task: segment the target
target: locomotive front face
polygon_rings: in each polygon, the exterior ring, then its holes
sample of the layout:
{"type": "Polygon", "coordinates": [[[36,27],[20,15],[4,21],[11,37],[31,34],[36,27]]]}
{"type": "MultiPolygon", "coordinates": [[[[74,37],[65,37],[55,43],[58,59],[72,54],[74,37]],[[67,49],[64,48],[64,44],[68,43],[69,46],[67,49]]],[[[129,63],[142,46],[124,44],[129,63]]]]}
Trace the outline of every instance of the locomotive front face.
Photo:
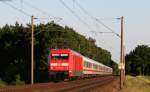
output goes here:
{"type": "Polygon", "coordinates": [[[69,54],[67,53],[53,53],[51,54],[50,65],[49,69],[50,67],[50,71],[68,71],[69,67],[69,54]]]}

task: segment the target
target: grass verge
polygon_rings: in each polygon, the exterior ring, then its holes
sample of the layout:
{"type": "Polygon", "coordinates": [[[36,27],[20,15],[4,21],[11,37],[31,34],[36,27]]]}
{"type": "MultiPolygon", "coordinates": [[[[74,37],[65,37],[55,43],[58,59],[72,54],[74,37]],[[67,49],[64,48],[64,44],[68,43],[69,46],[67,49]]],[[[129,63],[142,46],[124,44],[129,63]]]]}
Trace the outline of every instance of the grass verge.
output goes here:
{"type": "Polygon", "coordinates": [[[125,84],[124,87],[121,91],[122,92],[150,92],[150,82],[149,84],[150,80],[146,78],[150,78],[149,77],[137,76],[139,77],[126,76],[125,80],[125,84]]]}
{"type": "Polygon", "coordinates": [[[138,76],[138,78],[150,84],[150,76],[138,76]]]}

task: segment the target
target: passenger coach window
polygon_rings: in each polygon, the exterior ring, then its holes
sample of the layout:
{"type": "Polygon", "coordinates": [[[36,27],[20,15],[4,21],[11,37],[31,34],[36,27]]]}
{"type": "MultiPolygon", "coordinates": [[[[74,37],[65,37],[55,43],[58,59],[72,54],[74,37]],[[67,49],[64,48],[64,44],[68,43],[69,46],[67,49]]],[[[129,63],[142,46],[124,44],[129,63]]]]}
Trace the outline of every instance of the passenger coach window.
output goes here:
{"type": "Polygon", "coordinates": [[[88,62],[84,61],[84,67],[91,68],[92,64],[88,62]]]}
{"type": "Polygon", "coordinates": [[[85,67],[89,66],[86,64],[88,63],[84,61],[84,67],[85,67]]]}
{"type": "Polygon", "coordinates": [[[99,67],[95,64],[93,65],[94,69],[97,69],[99,67]]]}
{"type": "Polygon", "coordinates": [[[52,59],[68,59],[69,58],[68,54],[52,54],[52,59]]]}

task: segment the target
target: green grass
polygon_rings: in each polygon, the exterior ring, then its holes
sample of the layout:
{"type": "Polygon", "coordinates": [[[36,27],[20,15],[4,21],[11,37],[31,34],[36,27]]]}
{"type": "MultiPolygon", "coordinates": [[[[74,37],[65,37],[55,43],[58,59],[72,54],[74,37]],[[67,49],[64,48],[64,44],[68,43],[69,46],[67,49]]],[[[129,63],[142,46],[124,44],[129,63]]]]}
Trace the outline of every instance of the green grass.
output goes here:
{"type": "Polygon", "coordinates": [[[150,78],[149,80],[150,77],[145,77],[141,76],[135,77],[130,76],[126,76],[125,80],[125,84],[124,87],[121,92],[150,92],[150,78]]]}

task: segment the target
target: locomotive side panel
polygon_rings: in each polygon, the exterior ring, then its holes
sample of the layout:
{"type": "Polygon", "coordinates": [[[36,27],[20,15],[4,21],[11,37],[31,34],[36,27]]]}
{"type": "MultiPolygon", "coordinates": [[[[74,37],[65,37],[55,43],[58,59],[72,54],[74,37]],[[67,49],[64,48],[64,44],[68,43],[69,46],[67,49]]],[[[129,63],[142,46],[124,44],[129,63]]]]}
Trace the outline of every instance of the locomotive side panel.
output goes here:
{"type": "Polygon", "coordinates": [[[69,63],[70,61],[69,66],[69,77],[74,76],[82,76],[82,57],[81,56],[76,54],[77,53],[71,52],[70,55],[70,59],[69,63]]]}
{"type": "Polygon", "coordinates": [[[74,55],[73,58],[73,72],[74,76],[82,76],[82,58],[80,56],[74,55]]]}

